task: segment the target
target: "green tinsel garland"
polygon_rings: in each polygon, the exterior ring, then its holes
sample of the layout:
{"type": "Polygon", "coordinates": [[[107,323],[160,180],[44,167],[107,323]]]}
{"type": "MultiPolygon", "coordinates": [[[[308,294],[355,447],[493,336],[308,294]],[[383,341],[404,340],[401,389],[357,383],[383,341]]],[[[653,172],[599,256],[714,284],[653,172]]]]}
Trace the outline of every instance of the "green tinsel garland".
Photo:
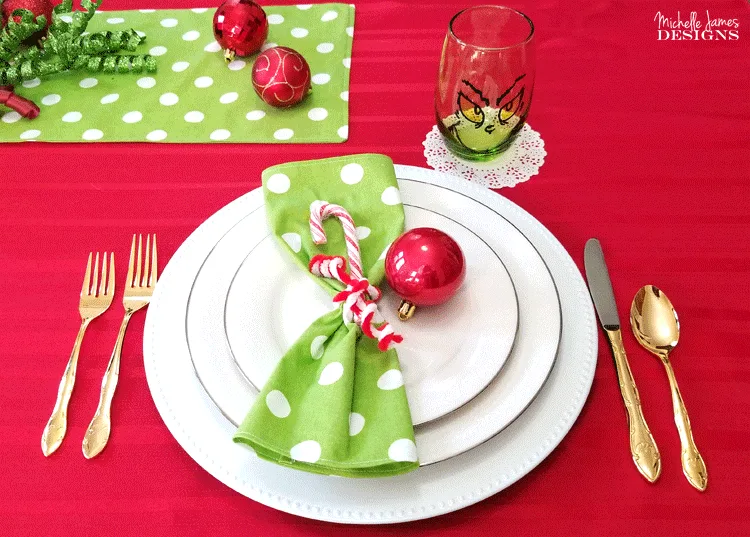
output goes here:
{"type": "Polygon", "coordinates": [[[45,27],[47,22],[44,16],[36,17],[28,10],[15,10],[0,33],[0,86],[14,85],[24,81],[72,70],[85,70],[89,72],[126,73],[156,72],[156,59],[149,55],[116,54],[121,51],[133,52],[145,39],[134,30],[98,32],[81,36],[102,0],[81,0],[82,10],[73,12],[72,0],[65,0],[53,9],[53,20],[44,39],[38,45],[22,49],[21,43],[32,35],[45,27]],[[61,16],[72,12],[72,22],[65,22],[61,16]]]}

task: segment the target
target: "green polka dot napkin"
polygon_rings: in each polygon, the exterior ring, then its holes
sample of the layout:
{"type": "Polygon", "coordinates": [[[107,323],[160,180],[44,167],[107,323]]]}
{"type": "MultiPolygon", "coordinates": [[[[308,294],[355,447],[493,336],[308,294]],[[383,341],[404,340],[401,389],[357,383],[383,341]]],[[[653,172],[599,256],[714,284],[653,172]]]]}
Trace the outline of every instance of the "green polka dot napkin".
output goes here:
{"type": "MultiPolygon", "coordinates": [[[[412,422],[396,350],[379,351],[376,340],[366,337],[355,323],[344,325],[341,307],[316,320],[284,355],[234,436],[234,441],[250,445],[261,458],[283,465],[312,472],[351,477],[382,477],[408,472],[418,466],[412,422]]],[[[279,242],[297,265],[333,295],[343,287],[339,282],[311,275],[307,266],[315,254],[347,256],[343,228],[335,217],[323,223],[328,242],[319,246],[313,243],[309,223],[311,203],[318,200],[340,205],[350,213],[359,231],[362,266],[367,279],[375,285],[383,278],[385,250],[403,232],[404,216],[391,159],[381,155],[355,155],[328,159],[285,164],[267,169],[263,174],[264,191],[269,224],[279,242]]]]}
{"type": "Polygon", "coordinates": [[[295,49],[305,57],[312,71],[312,93],[296,107],[282,110],[267,105],[255,94],[251,82],[251,68],[255,57],[238,58],[227,66],[212,31],[213,9],[97,12],[89,25],[89,32],[132,28],[146,34],[146,40],[135,53],[157,56],[158,71],[153,74],[108,74],[79,71],[26,81],[15,89],[19,94],[32,100],[42,109],[36,120],[28,120],[0,105],[0,142],[31,140],[59,142],[138,142],[142,141],[184,143],[295,143],[344,142],[348,136],[348,104],[349,72],[355,8],[347,4],[317,4],[293,6],[267,6],[269,32],[266,47],[275,44],[295,49]]]}

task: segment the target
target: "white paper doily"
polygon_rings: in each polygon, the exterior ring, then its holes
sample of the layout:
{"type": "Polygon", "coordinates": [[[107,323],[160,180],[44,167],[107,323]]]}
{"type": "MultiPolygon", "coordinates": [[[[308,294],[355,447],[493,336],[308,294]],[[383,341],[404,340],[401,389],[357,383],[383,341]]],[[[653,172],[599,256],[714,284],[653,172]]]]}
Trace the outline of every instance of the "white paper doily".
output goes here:
{"type": "Polygon", "coordinates": [[[454,155],[446,146],[437,126],[433,127],[423,142],[425,155],[428,165],[438,171],[461,177],[489,188],[512,187],[521,182],[527,181],[532,175],[537,175],[547,153],[544,148],[544,142],[541,138],[539,133],[526,124],[522,129],[513,144],[502,154],[496,159],[489,162],[477,162],[465,160],[454,155]]]}

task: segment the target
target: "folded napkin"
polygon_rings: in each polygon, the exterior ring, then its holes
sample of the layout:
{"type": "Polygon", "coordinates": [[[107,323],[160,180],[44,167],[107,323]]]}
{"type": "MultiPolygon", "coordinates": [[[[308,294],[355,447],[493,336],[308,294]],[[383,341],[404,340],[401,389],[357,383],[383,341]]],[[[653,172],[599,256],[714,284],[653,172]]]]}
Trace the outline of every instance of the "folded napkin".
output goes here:
{"type": "Polygon", "coordinates": [[[397,354],[393,348],[382,350],[398,339],[390,326],[368,321],[374,307],[363,293],[376,300],[379,291],[373,288],[383,277],[386,247],[403,232],[404,215],[391,159],[381,155],[357,155],[285,164],[263,171],[264,193],[269,224],[280,244],[299,266],[341,303],[339,308],[317,319],[287,351],[234,435],[234,441],[251,446],[261,458],[283,465],[317,473],[353,477],[383,477],[407,472],[418,467],[413,428],[397,354]],[[353,236],[359,237],[362,273],[368,281],[358,280],[353,236]],[[354,302],[358,288],[363,301],[354,302]],[[350,214],[357,233],[344,213],[350,214]]]}

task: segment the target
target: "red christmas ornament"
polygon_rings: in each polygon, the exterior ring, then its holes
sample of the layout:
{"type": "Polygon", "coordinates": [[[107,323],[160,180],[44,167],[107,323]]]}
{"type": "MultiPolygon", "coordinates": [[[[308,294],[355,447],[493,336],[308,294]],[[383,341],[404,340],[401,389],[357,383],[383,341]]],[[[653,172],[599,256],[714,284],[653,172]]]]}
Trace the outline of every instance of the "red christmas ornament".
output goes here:
{"type": "Polygon", "coordinates": [[[265,11],[257,4],[250,0],[227,0],[216,10],[213,21],[213,28],[215,37],[220,46],[225,49],[225,59],[229,62],[233,60],[235,56],[248,56],[258,51],[266,40],[268,33],[268,21],[265,11]]]}
{"type": "Polygon", "coordinates": [[[264,102],[272,106],[282,108],[289,107],[301,101],[311,88],[311,75],[309,66],[301,54],[292,49],[285,47],[273,47],[260,54],[253,65],[252,82],[256,92],[264,102]]]}
{"type": "Polygon", "coordinates": [[[390,287],[403,299],[398,312],[400,320],[408,320],[413,314],[416,306],[428,306],[440,304],[450,299],[459,288],[465,277],[465,261],[463,253],[456,241],[442,231],[432,228],[416,228],[405,233],[393,242],[387,252],[385,259],[385,275],[390,287]]]}
{"type": "MultiPolygon", "coordinates": [[[[8,19],[15,10],[20,9],[24,9],[29,11],[33,14],[35,18],[42,15],[46,18],[46,27],[28,38],[25,44],[34,44],[46,35],[46,32],[52,21],[52,16],[53,6],[50,0],[4,0],[2,3],[2,27],[5,27],[8,19]]],[[[20,23],[20,17],[15,17],[14,20],[20,23]]]]}

